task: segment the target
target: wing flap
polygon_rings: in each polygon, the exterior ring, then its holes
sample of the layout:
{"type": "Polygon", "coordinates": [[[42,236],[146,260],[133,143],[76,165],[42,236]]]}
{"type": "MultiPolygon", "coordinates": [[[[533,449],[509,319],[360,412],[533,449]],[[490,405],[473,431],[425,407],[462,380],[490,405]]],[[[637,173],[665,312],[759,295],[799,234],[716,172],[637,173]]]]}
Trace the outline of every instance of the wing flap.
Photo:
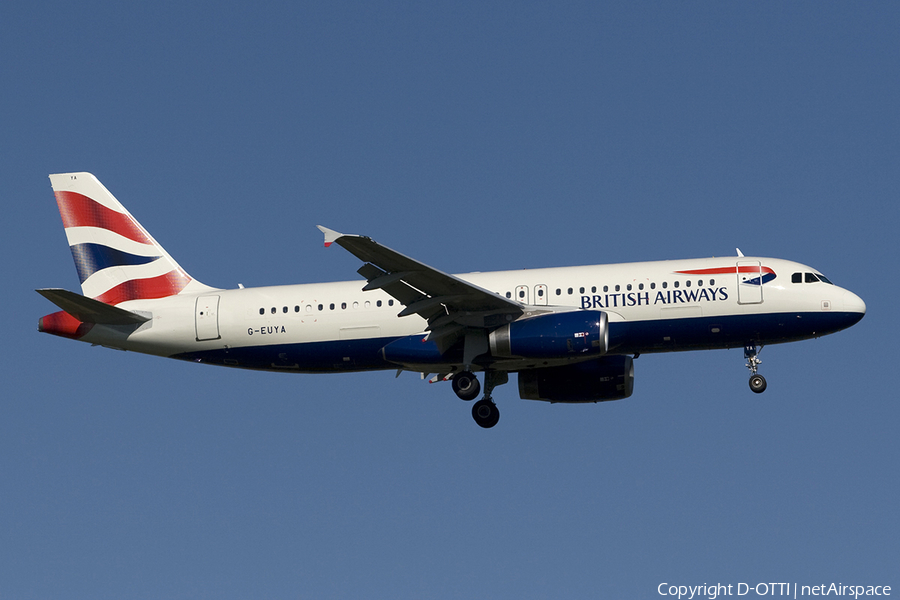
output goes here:
{"type": "Polygon", "coordinates": [[[407,271],[394,272],[396,273],[384,274],[371,279],[368,278],[368,285],[364,286],[363,291],[367,291],[384,288],[392,284],[400,281],[413,275],[413,272],[407,271]]]}

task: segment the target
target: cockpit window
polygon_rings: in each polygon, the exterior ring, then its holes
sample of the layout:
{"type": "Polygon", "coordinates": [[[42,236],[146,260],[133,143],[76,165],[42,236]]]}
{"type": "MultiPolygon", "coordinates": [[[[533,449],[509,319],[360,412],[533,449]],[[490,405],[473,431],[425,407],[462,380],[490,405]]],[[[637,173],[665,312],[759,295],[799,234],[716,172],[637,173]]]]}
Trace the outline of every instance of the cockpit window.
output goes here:
{"type": "Polygon", "coordinates": [[[835,285],[823,275],[819,273],[809,273],[811,272],[801,273],[797,272],[792,274],[792,283],[811,283],[822,282],[831,285],[835,285]]]}

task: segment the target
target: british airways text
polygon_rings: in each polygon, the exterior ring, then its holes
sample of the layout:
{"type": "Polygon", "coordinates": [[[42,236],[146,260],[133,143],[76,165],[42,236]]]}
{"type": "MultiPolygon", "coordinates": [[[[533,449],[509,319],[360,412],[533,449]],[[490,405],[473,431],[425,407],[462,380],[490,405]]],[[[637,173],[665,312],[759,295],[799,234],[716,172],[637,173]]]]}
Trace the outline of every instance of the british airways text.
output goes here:
{"type": "Polygon", "coordinates": [[[652,292],[632,292],[608,294],[581,295],[581,309],[587,309],[643,306],[662,304],[670,304],[723,301],[728,299],[727,288],[722,287],[709,288],[662,290],[652,292]],[[654,295],[651,302],[651,294],[656,294],[654,295]]]}

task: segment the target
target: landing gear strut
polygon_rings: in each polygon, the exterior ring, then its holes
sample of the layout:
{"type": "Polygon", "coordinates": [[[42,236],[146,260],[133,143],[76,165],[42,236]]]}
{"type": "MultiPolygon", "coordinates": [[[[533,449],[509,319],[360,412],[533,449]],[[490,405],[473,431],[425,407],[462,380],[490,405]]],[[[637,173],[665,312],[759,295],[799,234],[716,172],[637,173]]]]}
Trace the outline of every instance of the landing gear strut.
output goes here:
{"type": "Polygon", "coordinates": [[[501,385],[508,382],[508,373],[491,370],[485,370],[485,396],[473,405],[472,414],[476,424],[483,428],[490,428],[496,425],[499,420],[499,410],[491,398],[491,393],[496,385],[501,385]]]}
{"type": "Polygon", "coordinates": [[[744,347],[744,355],[748,362],[745,366],[750,370],[751,374],[749,381],[749,385],[751,390],[756,393],[760,393],[764,392],[767,386],[767,382],[763,376],[757,373],[758,367],[761,362],[758,358],[758,353],[762,350],[761,346],[758,351],[756,346],[752,344],[744,347]]]}

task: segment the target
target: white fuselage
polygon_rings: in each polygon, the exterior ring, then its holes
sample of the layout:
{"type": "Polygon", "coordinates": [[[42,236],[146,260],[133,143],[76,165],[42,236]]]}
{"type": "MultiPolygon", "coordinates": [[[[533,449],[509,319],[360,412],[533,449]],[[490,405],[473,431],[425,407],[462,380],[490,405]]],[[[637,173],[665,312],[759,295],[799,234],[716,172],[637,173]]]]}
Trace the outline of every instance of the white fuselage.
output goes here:
{"type": "MultiPolygon", "coordinates": [[[[823,281],[803,282],[805,274],[817,271],[798,263],[779,259],[748,257],[729,257],[463,274],[459,278],[523,304],[526,317],[530,308],[602,310],[608,314],[613,339],[609,353],[659,352],[776,343],[816,337],[851,326],[862,317],[866,305],[853,293],[823,281]],[[737,268],[738,263],[769,270],[775,276],[752,282],[737,268]],[[801,274],[799,284],[792,281],[795,273],[801,274]]],[[[403,306],[382,290],[362,291],[363,281],[354,281],[210,291],[122,303],[119,308],[151,314],[153,319],[139,327],[95,325],[81,340],[140,352],[237,367],[312,372],[398,368],[376,356],[380,348],[392,340],[425,332],[427,323],[417,315],[397,317],[403,306]]],[[[504,368],[516,371],[515,362],[504,368]]]]}

